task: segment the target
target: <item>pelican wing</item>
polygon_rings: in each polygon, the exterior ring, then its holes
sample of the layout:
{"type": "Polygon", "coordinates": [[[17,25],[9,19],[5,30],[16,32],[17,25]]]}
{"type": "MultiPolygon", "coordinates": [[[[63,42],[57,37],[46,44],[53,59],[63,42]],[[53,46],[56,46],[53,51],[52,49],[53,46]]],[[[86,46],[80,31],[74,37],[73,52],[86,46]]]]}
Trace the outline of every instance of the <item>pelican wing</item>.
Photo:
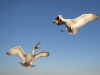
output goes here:
{"type": "Polygon", "coordinates": [[[10,49],[5,53],[8,55],[16,55],[24,62],[25,62],[25,58],[26,54],[25,53],[20,46],[16,46],[16,47],[10,49]]]}
{"type": "Polygon", "coordinates": [[[45,57],[49,56],[50,53],[45,51],[41,51],[35,55],[35,60],[41,57],[45,57]]]}
{"type": "Polygon", "coordinates": [[[72,22],[73,20],[75,24],[71,26],[73,27],[70,28],[79,28],[89,22],[94,20],[98,19],[99,15],[97,14],[82,14],[82,15],[72,20],[72,22]]]}

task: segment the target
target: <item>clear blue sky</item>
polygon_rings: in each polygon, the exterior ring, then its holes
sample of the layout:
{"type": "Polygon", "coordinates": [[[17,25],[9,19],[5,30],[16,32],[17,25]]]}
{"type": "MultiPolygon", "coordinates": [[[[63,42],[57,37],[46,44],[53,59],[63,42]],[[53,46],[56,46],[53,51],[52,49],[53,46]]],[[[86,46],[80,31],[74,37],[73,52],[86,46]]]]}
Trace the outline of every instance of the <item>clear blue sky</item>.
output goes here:
{"type": "Polygon", "coordinates": [[[100,15],[100,0],[51,0],[0,0],[0,75],[100,75],[100,19],[89,23],[79,29],[78,28],[78,32],[75,36],[71,35],[67,32],[63,33],[59,31],[62,29],[66,29],[65,28],[64,26],[57,26],[54,24],[52,22],[55,17],[60,14],[65,18],[75,18],[85,13],[95,13],[100,15]],[[22,67],[18,62],[22,61],[15,55],[13,56],[8,56],[6,55],[6,51],[11,48],[20,45],[26,53],[31,53],[32,51],[32,47],[40,41],[41,41],[41,44],[39,45],[40,49],[35,51],[35,53],[40,52],[38,51],[44,50],[50,52],[50,56],[49,57],[41,58],[33,62],[34,63],[32,64],[37,66],[32,68],[27,69],[22,67]]]}

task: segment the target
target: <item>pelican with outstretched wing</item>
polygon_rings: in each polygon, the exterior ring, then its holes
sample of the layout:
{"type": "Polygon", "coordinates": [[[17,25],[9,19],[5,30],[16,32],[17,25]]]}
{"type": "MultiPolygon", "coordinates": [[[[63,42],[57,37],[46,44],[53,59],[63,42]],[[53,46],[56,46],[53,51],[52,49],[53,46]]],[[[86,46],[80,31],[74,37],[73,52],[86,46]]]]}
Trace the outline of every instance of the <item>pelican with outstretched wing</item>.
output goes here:
{"type": "Polygon", "coordinates": [[[20,62],[21,65],[26,68],[30,67],[34,67],[36,65],[32,65],[32,62],[41,57],[45,57],[49,56],[49,52],[43,51],[41,51],[36,54],[34,54],[34,50],[38,49],[40,47],[36,47],[42,42],[39,42],[38,44],[34,46],[31,54],[26,54],[20,46],[17,46],[8,50],[6,53],[8,55],[16,55],[24,62],[20,62]]]}
{"type": "Polygon", "coordinates": [[[70,34],[74,34],[73,35],[77,33],[77,29],[83,26],[87,23],[91,21],[96,20],[100,17],[99,16],[98,14],[82,14],[82,15],[74,19],[65,19],[61,16],[63,15],[58,15],[53,21],[53,23],[57,24],[58,26],[61,25],[65,25],[66,26],[66,30],[62,30],[60,31],[64,32],[67,30],[70,34]]]}

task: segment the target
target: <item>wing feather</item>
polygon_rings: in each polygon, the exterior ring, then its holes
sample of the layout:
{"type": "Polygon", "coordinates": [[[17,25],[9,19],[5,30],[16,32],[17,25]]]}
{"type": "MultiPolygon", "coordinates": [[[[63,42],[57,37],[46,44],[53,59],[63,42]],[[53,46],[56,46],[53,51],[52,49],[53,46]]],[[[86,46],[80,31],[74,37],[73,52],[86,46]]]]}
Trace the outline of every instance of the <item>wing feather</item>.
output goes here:
{"type": "Polygon", "coordinates": [[[94,20],[98,19],[99,15],[97,14],[82,14],[82,15],[74,19],[73,19],[75,23],[76,24],[72,25],[71,29],[72,28],[79,28],[89,22],[94,20]]]}
{"type": "Polygon", "coordinates": [[[45,51],[41,51],[35,55],[35,60],[41,57],[46,57],[50,55],[50,53],[45,51]]]}
{"type": "Polygon", "coordinates": [[[25,53],[20,46],[16,46],[16,47],[10,49],[5,53],[8,55],[16,55],[24,62],[25,62],[25,58],[26,54],[25,53]]]}

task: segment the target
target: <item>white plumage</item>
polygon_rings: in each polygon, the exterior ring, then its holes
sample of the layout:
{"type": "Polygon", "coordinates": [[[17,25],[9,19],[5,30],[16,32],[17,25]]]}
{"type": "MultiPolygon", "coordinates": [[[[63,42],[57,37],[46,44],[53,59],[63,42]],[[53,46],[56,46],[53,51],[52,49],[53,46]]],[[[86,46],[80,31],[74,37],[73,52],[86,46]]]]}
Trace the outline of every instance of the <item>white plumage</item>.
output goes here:
{"type": "Polygon", "coordinates": [[[60,31],[65,32],[67,29],[69,33],[72,34],[76,34],[77,33],[77,29],[81,27],[87,23],[94,20],[98,19],[99,15],[97,14],[82,14],[82,15],[74,19],[65,19],[61,16],[63,15],[58,15],[54,21],[53,19],[53,23],[57,24],[58,25],[65,25],[66,26],[66,30],[62,30],[60,31]]]}
{"type": "Polygon", "coordinates": [[[36,54],[34,54],[34,49],[35,51],[38,47],[36,46],[41,43],[40,42],[35,46],[34,47],[31,54],[26,54],[20,46],[17,46],[8,50],[6,53],[8,55],[17,55],[23,62],[24,63],[20,62],[20,63],[22,66],[27,68],[30,67],[34,67],[36,65],[32,65],[32,62],[41,57],[45,57],[49,56],[49,52],[43,51],[41,51],[36,54]]]}

